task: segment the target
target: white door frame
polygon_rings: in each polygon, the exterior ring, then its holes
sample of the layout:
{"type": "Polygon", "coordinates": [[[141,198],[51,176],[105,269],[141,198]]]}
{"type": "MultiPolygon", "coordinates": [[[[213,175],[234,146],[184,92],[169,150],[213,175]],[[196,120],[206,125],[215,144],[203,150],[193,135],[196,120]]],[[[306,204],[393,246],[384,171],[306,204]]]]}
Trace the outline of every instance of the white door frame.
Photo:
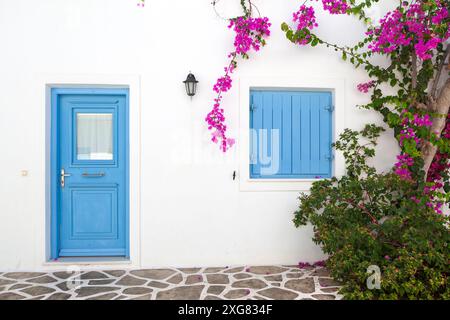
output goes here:
{"type": "Polygon", "coordinates": [[[36,230],[36,265],[40,265],[45,269],[59,269],[69,265],[76,265],[82,268],[107,268],[112,266],[116,267],[139,268],[141,264],[141,234],[140,230],[141,208],[141,183],[140,179],[141,173],[141,106],[140,75],[118,75],[64,74],[38,74],[39,85],[36,89],[45,112],[46,125],[45,180],[45,212],[36,216],[35,226],[36,230]],[[84,88],[88,87],[103,88],[129,88],[129,94],[129,244],[130,256],[129,260],[107,260],[101,259],[66,261],[50,261],[50,230],[51,204],[50,197],[51,193],[50,182],[50,162],[51,102],[51,90],[54,87],[84,88]]]}

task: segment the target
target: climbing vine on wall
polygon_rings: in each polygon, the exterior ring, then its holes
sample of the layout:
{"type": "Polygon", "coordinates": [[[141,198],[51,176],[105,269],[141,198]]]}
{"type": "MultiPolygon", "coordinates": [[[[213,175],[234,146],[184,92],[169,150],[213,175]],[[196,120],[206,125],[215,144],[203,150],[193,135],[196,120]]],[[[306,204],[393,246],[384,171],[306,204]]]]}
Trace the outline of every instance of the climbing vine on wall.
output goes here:
{"type": "MultiPolygon", "coordinates": [[[[244,15],[229,19],[229,23],[228,28],[233,30],[235,34],[234,41],[234,50],[228,54],[229,61],[227,65],[224,69],[224,75],[218,78],[213,87],[214,91],[217,95],[214,101],[212,109],[207,115],[205,119],[212,136],[211,138],[212,142],[219,144],[221,150],[225,152],[234,145],[235,140],[227,136],[227,126],[225,121],[224,110],[221,106],[223,95],[231,89],[232,85],[232,75],[238,64],[238,59],[241,58],[245,60],[249,59],[249,53],[251,50],[258,51],[266,44],[266,39],[270,34],[270,23],[268,17],[252,17],[255,11],[259,12],[251,0],[241,0],[240,2],[244,15]]],[[[212,2],[214,9],[218,0],[212,2]]]]}
{"type": "Polygon", "coordinates": [[[402,179],[417,185],[418,190],[423,190],[422,200],[411,199],[415,201],[424,201],[438,213],[442,213],[441,209],[444,203],[449,201],[450,182],[449,178],[450,140],[450,80],[444,67],[450,53],[448,41],[450,35],[449,18],[450,2],[441,0],[418,1],[420,0],[400,1],[395,9],[389,12],[375,24],[364,12],[379,0],[369,0],[358,2],[354,0],[321,0],[323,9],[334,15],[354,15],[366,24],[367,28],[364,38],[353,46],[342,46],[321,38],[312,31],[318,26],[313,6],[308,5],[313,0],[306,0],[301,5],[298,11],[293,13],[294,28],[284,22],[281,27],[289,40],[295,44],[315,46],[322,45],[341,53],[342,59],[351,62],[356,68],[363,67],[370,80],[357,86],[358,90],[364,93],[371,93],[371,102],[362,107],[381,112],[386,123],[393,128],[401,150],[393,171],[402,179]],[[375,64],[372,58],[376,55],[382,55],[390,61],[390,65],[386,67],[375,64]],[[386,94],[382,89],[383,84],[396,89],[396,94],[386,94]]]}

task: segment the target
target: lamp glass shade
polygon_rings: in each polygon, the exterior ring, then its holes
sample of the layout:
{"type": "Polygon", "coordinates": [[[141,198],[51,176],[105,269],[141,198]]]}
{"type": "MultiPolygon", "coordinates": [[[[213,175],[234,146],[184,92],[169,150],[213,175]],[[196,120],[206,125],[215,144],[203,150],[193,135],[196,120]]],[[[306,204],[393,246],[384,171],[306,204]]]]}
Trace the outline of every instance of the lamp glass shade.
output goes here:
{"type": "Polygon", "coordinates": [[[194,96],[196,93],[197,84],[198,82],[195,77],[192,73],[189,73],[185,81],[183,81],[185,84],[187,96],[194,96]]]}

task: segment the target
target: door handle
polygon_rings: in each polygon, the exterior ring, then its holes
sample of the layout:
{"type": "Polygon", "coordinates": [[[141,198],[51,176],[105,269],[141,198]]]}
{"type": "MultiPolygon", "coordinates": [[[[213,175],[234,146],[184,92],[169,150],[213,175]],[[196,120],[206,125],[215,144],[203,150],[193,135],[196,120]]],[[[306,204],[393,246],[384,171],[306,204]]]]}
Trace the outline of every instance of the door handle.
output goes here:
{"type": "Polygon", "coordinates": [[[62,168],[60,174],[60,183],[62,188],[64,188],[65,184],[65,177],[68,177],[72,175],[68,173],[67,172],[66,174],[64,168],[62,168]]]}
{"type": "Polygon", "coordinates": [[[105,176],[105,173],[104,172],[94,173],[89,173],[86,172],[82,173],[82,176],[85,177],[101,177],[105,176]]]}

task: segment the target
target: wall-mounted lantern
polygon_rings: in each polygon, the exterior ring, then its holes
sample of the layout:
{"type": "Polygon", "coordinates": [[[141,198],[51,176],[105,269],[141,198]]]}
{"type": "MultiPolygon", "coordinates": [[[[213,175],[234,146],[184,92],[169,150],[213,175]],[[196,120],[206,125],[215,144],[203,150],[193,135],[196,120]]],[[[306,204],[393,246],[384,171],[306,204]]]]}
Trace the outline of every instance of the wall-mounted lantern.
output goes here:
{"type": "Polygon", "coordinates": [[[196,94],[197,84],[198,82],[195,77],[192,73],[189,73],[185,81],[182,82],[185,83],[186,91],[187,95],[191,97],[195,95],[196,94]]]}

